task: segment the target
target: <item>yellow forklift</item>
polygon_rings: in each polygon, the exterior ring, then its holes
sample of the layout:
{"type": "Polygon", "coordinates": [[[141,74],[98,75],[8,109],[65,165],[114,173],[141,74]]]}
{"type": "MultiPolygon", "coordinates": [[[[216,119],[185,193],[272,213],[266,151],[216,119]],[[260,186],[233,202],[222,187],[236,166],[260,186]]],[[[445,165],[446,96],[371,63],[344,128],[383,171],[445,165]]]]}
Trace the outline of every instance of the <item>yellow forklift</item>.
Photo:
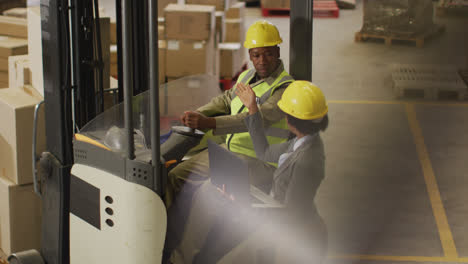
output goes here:
{"type": "MultiPolygon", "coordinates": [[[[44,79],[44,101],[46,124],[47,151],[37,157],[33,146],[34,161],[39,160],[39,172],[34,168],[34,185],[36,193],[41,197],[43,211],[41,249],[15,253],[8,258],[9,264],[146,263],[161,263],[167,222],[164,194],[167,173],[166,160],[180,160],[186,151],[198,143],[203,133],[182,127],[174,127],[171,117],[167,115],[167,105],[162,105],[166,91],[182,90],[188,96],[201,95],[208,100],[219,91],[218,81],[208,76],[190,76],[159,87],[158,74],[157,4],[157,0],[116,0],[117,41],[118,51],[118,101],[122,103],[104,112],[103,66],[101,48],[98,0],[41,0],[42,36],[44,79]],[[185,139],[182,149],[175,150],[170,140],[179,137],[185,139]],[[171,134],[168,144],[162,144],[161,134],[171,134]]],[[[292,0],[290,15],[290,72],[297,79],[312,80],[312,44],[313,0],[292,0]]],[[[192,108],[197,106],[180,105],[180,110],[192,108]]]]}

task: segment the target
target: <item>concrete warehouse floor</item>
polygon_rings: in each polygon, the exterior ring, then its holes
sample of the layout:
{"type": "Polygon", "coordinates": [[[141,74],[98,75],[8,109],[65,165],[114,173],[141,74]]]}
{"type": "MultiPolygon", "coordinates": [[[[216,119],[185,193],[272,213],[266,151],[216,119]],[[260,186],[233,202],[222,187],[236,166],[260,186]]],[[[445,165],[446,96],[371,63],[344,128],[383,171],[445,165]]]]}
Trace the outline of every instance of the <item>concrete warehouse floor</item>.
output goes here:
{"type": "MultiPolygon", "coordinates": [[[[391,63],[428,64],[454,64],[466,69],[468,37],[467,17],[457,17],[435,18],[435,22],[446,26],[446,32],[426,43],[423,48],[417,48],[413,45],[397,45],[387,46],[382,43],[354,43],[354,34],[362,26],[362,0],[355,10],[341,10],[339,19],[314,19],[313,81],[323,89],[329,102],[330,112],[330,127],[323,135],[327,158],[327,173],[315,200],[329,230],[329,258],[326,263],[405,263],[468,263],[468,162],[468,106],[467,102],[415,101],[396,100],[393,94],[390,67],[391,63]]],[[[283,62],[289,69],[289,18],[267,18],[278,27],[284,42],[281,46],[283,62]]],[[[245,29],[254,21],[262,18],[260,8],[247,8],[245,29]]],[[[113,7],[103,2],[103,6],[110,14],[113,7]]]]}
{"type": "MultiPolygon", "coordinates": [[[[465,161],[468,157],[468,126],[466,122],[468,114],[468,104],[460,104],[456,101],[446,102],[412,101],[396,100],[393,94],[390,65],[394,63],[423,64],[454,64],[466,69],[467,53],[468,19],[459,17],[435,18],[435,22],[446,26],[446,32],[426,43],[423,48],[417,48],[413,45],[397,45],[387,46],[382,43],[354,43],[354,35],[362,26],[362,4],[359,0],[357,10],[341,10],[339,19],[314,19],[313,82],[323,89],[330,106],[330,127],[323,135],[325,143],[327,162],[326,178],[320,187],[316,200],[318,208],[328,227],[329,233],[329,263],[468,263],[468,193],[468,166],[465,161]]],[[[278,27],[285,43],[281,45],[283,62],[289,67],[289,18],[266,18],[278,27]]],[[[260,9],[248,9],[245,27],[261,17],[260,9]]]]}

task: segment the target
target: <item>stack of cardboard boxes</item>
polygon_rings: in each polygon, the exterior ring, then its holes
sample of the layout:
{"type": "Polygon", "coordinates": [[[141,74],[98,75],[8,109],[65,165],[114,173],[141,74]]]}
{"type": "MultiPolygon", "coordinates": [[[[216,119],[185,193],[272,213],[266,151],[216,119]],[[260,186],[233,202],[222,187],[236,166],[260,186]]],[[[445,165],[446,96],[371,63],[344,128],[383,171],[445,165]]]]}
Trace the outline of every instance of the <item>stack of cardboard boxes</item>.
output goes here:
{"type": "MultiPolygon", "coordinates": [[[[32,175],[32,159],[31,154],[34,107],[41,99],[26,93],[19,89],[8,88],[0,90],[0,121],[2,125],[0,129],[0,249],[7,254],[29,249],[40,249],[41,214],[41,199],[33,192],[32,175]]],[[[37,153],[44,151],[45,147],[44,122],[44,114],[40,113],[41,117],[38,122],[37,153]]]]}
{"type": "Polygon", "coordinates": [[[9,84],[9,76],[8,72],[9,66],[8,57],[18,55],[27,54],[28,50],[27,39],[22,39],[6,36],[0,36],[0,88],[8,88],[9,84]]]}
{"type": "MultiPolygon", "coordinates": [[[[239,2],[232,0],[186,0],[186,4],[194,4],[212,6],[216,8],[215,17],[216,22],[215,29],[215,44],[218,40],[220,43],[218,47],[220,53],[219,60],[220,67],[219,72],[220,79],[227,79],[229,80],[236,76],[242,68],[245,62],[245,51],[243,47],[244,38],[245,38],[244,22],[245,2],[239,2]]],[[[166,21],[166,27],[170,28],[170,22],[166,21]]]]}
{"type": "Polygon", "coordinates": [[[28,43],[27,20],[23,18],[13,17],[0,15],[0,88],[7,88],[9,85],[9,80],[8,69],[9,65],[8,61],[8,57],[18,55],[28,54],[28,43]]]}
{"type": "Polygon", "coordinates": [[[219,76],[219,55],[218,44],[215,35],[215,7],[204,5],[188,5],[170,4],[165,9],[165,29],[167,42],[165,70],[168,81],[191,75],[202,74],[210,74],[215,76],[219,76]]]}
{"type": "Polygon", "coordinates": [[[243,43],[244,39],[244,18],[245,2],[240,2],[233,5],[227,10],[225,14],[226,20],[225,19],[226,27],[226,37],[225,42],[239,42],[243,43]]]}
{"type": "MultiPolygon", "coordinates": [[[[244,27],[244,17],[245,3],[232,0],[167,0],[158,2],[158,16],[157,20],[158,26],[159,52],[159,81],[163,83],[186,76],[200,74],[210,74],[223,79],[231,79],[240,71],[245,62],[243,43],[245,34],[244,27]]],[[[112,77],[117,77],[118,72],[117,59],[117,47],[116,26],[115,22],[111,22],[110,72],[112,77]]]]}
{"type": "MultiPolygon", "coordinates": [[[[33,191],[32,160],[31,154],[32,140],[32,131],[35,105],[42,100],[42,61],[33,64],[31,58],[42,58],[40,27],[41,23],[39,7],[27,10],[28,19],[15,17],[0,16],[0,68],[0,87],[5,88],[0,90],[0,229],[0,249],[7,254],[29,249],[40,249],[41,213],[41,200],[33,191]]],[[[44,112],[39,112],[37,142],[37,154],[45,150],[44,112]]]]}
{"type": "MultiPolygon", "coordinates": [[[[164,8],[172,3],[177,3],[179,0],[158,0],[158,17],[153,19],[158,25],[158,36],[159,44],[158,42],[159,52],[159,83],[165,83],[165,56],[166,42],[164,41],[165,37],[164,16],[164,8]]],[[[110,73],[111,77],[116,78],[118,77],[118,71],[117,36],[117,28],[116,21],[114,20],[110,22],[110,38],[111,42],[110,51],[110,73]]],[[[115,86],[110,88],[116,88],[115,86]]]]}
{"type": "Polygon", "coordinates": [[[234,3],[225,13],[226,21],[226,37],[224,42],[220,44],[220,75],[221,79],[231,79],[237,75],[245,63],[245,51],[243,45],[245,38],[244,22],[245,2],[234,3]]]}
{"type": "Polygon", "coordinates": [[[215,28],[215,36],[218,42],[221,43],[225,41],[226,32],[225,21],[225,12],[221,11],[216,11],[215,14],[216,23],[215,28]]]}

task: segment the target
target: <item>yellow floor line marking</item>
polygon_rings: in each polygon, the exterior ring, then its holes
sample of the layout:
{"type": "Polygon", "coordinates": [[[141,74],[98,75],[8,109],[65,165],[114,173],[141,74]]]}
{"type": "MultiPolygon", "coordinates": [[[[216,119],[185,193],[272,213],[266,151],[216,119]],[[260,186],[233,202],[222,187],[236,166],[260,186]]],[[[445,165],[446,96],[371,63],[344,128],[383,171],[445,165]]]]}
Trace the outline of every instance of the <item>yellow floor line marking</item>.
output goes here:
{"type": "Polygon", "coordinates": [[[349,100],[329,100],[328,103],[333,104],[388,104],[395,104],[393,105],[402,104],[413,104],[418,105],[439,106],[447,106],[464,107],[468,107],[467,103],[445,102],[433,102],[411,101],[383,101],[361,100],[355,100],[357,101],[349,100]]]}
{"type": "Polygon", "coordinates": [[[414,105],[408,104],[405,105],[409,123],[415,142],[418,155],[421,165],[426,185],[434,215],[438,229],[440,238],[445,256],[449,258],[458,258],[458,254],[455,245],[450,227],[447,218],[443,204],[441,200],[440,194],[436,179],[433,170],[420,126],[415,112],[414,105]]]}
{"type": "Polygon", "coordinates": [[[464,263],[468,263],[468,258],[446,257],[435,257],[413,256],[391,256],[369,255],[348,255],[344,256],[329,256],[328,259],[345,259],[364,260],[385,261],[394,262],[398,261],[415,262],[441,262],[464,263]]]}

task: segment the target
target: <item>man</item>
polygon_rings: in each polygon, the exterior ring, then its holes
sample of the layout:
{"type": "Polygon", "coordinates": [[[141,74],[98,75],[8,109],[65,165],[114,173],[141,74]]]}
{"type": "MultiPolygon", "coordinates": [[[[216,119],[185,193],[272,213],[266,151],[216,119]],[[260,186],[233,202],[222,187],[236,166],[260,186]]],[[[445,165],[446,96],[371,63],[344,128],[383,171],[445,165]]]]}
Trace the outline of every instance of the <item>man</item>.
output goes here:
{"type": "MultiPolygon", "coordinates": [[[[225,145],[231,151],[248,161],[252,184],[268,192],[272,183],[272,177],[275,167],[256,159],[253,143],[243,120],[249,113],[235,92],[237,86],[250,86],[257,96],[257,101],[264,123],[269,144],[275,144],[285,142],[290,135],[284,115],[277,105],[286,87],[295,80],[284,70],[283,64],[280,58],[280,49],[278,45],[283,42],[276,27],[266,21],[257,21],[248,28],[244,45],[248,50],[254,68],[241,73],[235,86],[221,95],[212,99],[209,103],[194,111],[185,111],[180,120],[185,126],[206,131],[211,129],[214,135],[226,135],[225,145]]],[[[168,211],[168,222],[165,246],[163,257],[163,263],[167,262],[171,253],[179,243],[183,233],[193,194],[197,188],[209,179],[209,163],[208,150],[204,150],[178,165],[169,172],[165,198],[168,211]]]]}
{"type": "MultiPolygon", "coordinates": [[[[180,119],[183,124],[191,128],[203,130],[213,129],[213,135],[226,135],[226,145],[228,149],[248,160],[252,167],[265,165],[256,161],[254,148],[247,129],[243,121],[248,114],[247,110],[235,93],[236,85],[250,85],[257,97],[257,101],[267,129],[268,140],[270,144],[280,143],[287,140],[289,133],[283,114],[276,105],[285,89],[294,79],[284,70],[283,64],[280,58],[280,49],[277,45],[283,42],[276,27],[267,21],[257,21],[248,28],[244,45],[248,49],[250,59],[254,65],[254,69],[250,69],[242,73],[233,89],[226,91],[221,95],[212,99],[209,103],[194,111],[185,111],[180,119]]],[[[195,188],[208,179],[209,175],[208,151],[205,150],[180,164],[169,172],[168,186],[166,194],[167,207],[170,207],[175,196],[181,192],[182,188],[190,189],[195,188]]],[[[255,185],[268,189],[271,182],[271,174],[269,175],[258,175],[251,181],[255,185]]]]}

